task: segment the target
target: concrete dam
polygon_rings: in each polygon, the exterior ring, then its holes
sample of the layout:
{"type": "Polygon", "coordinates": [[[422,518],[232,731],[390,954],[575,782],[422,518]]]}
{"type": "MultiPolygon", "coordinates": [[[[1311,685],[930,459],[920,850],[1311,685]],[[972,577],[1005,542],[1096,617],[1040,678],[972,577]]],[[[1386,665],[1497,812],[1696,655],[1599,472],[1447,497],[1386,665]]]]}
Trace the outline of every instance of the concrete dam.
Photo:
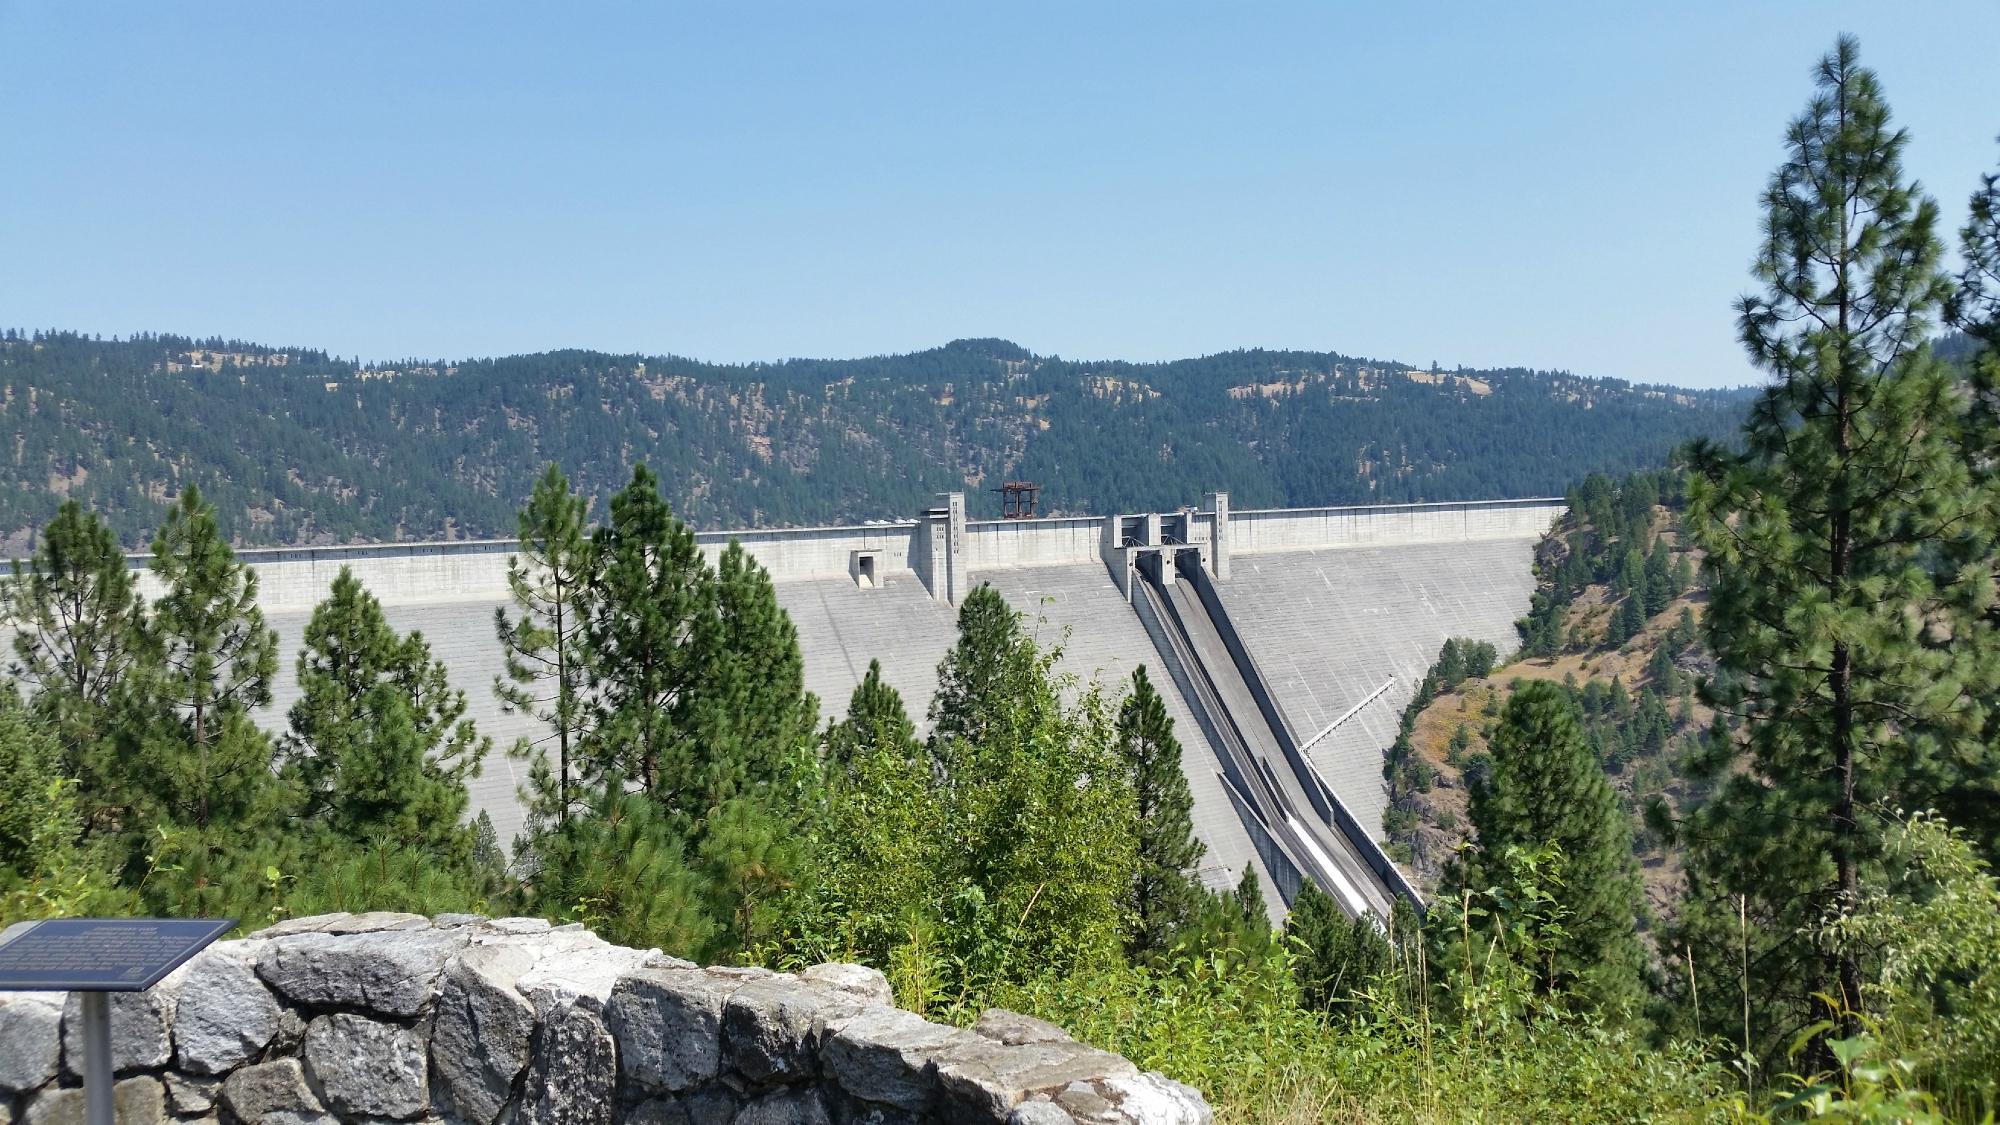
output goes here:
{"type": "MultiPolygon", "coordinates": [[[[1446,637],[1474,637],[1510,653],[1534,588],[1533,547],[1565,509],[1560,499],[1231,511],[1226,494],[1210,493],[1199,507],[1134,515],[971,521],[962,493],[947,493],[916,519],[822,528],[700,532],[711,559],[735,539],[766,568],[799,636],[808,688],[820,698],[822,718],[838,718],[873,658],[920,725],[955,630],[956,604],[976,585],[989,582],[1021,613],[1040,643],[1062,645],[1064,670],[1116,690],[1138,665],[1147,664],[1174,720],[1205,855],[1200,875],[1210,887],[1232,887],[1248,866],[1256,869],[1276,918],[1308,875],[1355,913],[1382,911],[1411,887],[1378,845],[1387,796],[1381,767],[1401,713],[1446,637]]],[[[351,567],[400,630],[423,632],[494,746],[471,789],[473,808],[488,813],[505,842],[520,831],[526,767],[503,753],[518,737],[543,734],[528,718],[502,713],[491,687],[503,664],[493,625],[495,608],[509,604],[505,576],[512,540],[241,551],[260,576],[260,602],[283,650],[274,701],[260,720],[280,731],[296,695],[296,656],[309,616],[342,567],[351,567]]]]}

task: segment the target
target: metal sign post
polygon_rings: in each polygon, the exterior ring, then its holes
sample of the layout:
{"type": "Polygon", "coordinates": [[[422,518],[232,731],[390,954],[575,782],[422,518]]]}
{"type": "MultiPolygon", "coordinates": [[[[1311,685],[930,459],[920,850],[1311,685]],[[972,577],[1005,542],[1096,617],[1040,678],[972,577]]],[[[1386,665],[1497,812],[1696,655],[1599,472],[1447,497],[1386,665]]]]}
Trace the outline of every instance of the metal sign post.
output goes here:
{"type": "Polygon", "coordinates": [[[61,919],[20,924],[0,935],[0,991],[72,991],[80,994],[88,1125],[114,1125],[114,1063],[111,1046],[108,992],[145,992],[169,973],[236,925],[236,920],[138,919],[61,919]]]}

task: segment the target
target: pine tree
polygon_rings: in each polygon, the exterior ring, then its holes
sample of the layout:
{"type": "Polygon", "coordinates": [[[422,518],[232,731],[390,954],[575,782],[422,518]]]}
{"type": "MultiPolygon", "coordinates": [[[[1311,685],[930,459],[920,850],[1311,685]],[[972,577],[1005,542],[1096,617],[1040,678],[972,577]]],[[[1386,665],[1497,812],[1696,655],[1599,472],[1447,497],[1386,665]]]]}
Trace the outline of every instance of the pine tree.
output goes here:
{"type": "Polygon", "coordinates": [[[283,855],[292,797],[275,775],[276,747],[251,718],[252,710],[269,704],[276,663],[276,639],[256,605],[257,575],[235,557],[222,536],[213,509],[190,484],[171,509],[153,544],[152,571],[164,592],[154,606],[145,658],[133,671],[136,689],[122,710],[119,730],[126,874],[136,880],[150,851],[160,855],[163,868],[146,883],[149,904],[178,913],[225,911],[262,882],[259,869],[283,855]]]}
{"type": "Polygon", "coordinates": [[[1141,665],[1133,674],[1130,692],[1120,706],[1117,731],[1119,756],[1127,769],[1134,798],[1138,833],[1136,863],[1128,891],[1127,914],[1130,919],[1126,945],[1128,956],[1138,958],[1166,953],[1177,935],[1195,920],[1205,892],[1193,874],[1205,850],[1192,833],[1192,799],[1181,765],[1181,750],[1163,701],[1141,665]]]}
{"type": "MultiPolygon", "coordinates": [[[[1982,363],[1974,363],[1975,370],[1998,375],[1991,363],[2000,359],[2000,172],[1983,175],[1980,187],[1970,199],[1967,223],[1959,230],[1963,268],[1947,312],[1952,324],[1983,345],[1982,363]]],[[[1975,385],[1989,393],[1995,385],[1975,377],[1975,385]]]]}
{"type": "Polygon", "coordinates": [[[1297,953],[1292,968],[1299,986],[1301,1001],[1310,1008],[1345,1016],[1356,1010],[1349,1003],[1358,993],[1371,987],[1391,969],[1392,949],[1371,915],[1349,919],[1333,898],[1307,877],[1292,905],[1285,929],[1297,953]]]}
{"type": "MultiPolygon", "coordinates": [[[[1968,220],[1960,233],[1963,268],[1948,312],[1952,323],[1974,341],[1978,350],[1967,360],[1970,402],[1961,458],[1965,463],[1989,468],[2000,454],[2000,173],[1986,174],[1970,203],[1968,220]]],[[[1967,769],[1957,781],[1943,786],[1934,805],[1955,825],[1968,833],[1989,863],[2000,868],[2000,795],[1994,792],[1995,773],[1989,772],[1983,785],[1975,772],[1967,769]]],[[[2000,746],[2000,709],[1990,710],[1981,742],[1988,747],[2000,746]]],[[[2000,627],[2000,609],[1988,608],[1984,620],[1988,625],[2000,627]]],[[[1990,513],[1988,526],[2000,522],[2000,513],[1990,513]]]]}
{"type": "Polygon", "coordinates": [[[1508,879],[1510,866],[1500,861],[1511,849],[1531,850],[1552,846],[1560,852],[1560,884],[1540,887],[1561,907],[1563,932],[1551,941],[1543,962],[1535,967],[1537,986],[1546,995],[1573,995],[1592,1005],[1617,1010],[1638,1002],[1643,955],[1637,938],[1638,886],[1630,855],[1630,825],[1600,765],[1593,757],[1570,696],[1554,683],[1525,681],[1511,695],[1492,743],[1493,766],[1490,781],[1473,791],[1470,812],[1479,848],[1457,880],[1460,886],[1486,888],[1508,879]]]}
{"type": "Polygon", "coordinates": [[[495,607],[495,630],[505,656],[504,674],[495,678],[494,689],[506,713],[523,712],[548,729],[540,739],[524,737],[508,750],[510,757],[530,763],[528,803],[534,820],[563,823],[572,811],[573,758],[584,742],[591,715],[584,609],[585,592],[593,578],[594,556],[585,530],[586,500],[575,494],[558,466],[549,464],[518,519],[519,551],[508,561],[508,585],[516,616],[510,620],[506,607],[495,607]],[[545,752],[552,741],[556,755],[552,765],[545,752]]]}
{"type": "Polygon", "coordinates": [[[4,593],[7,623],[13,628],[11,675],[29,691],[33,709],[48,722],[62,751],[62,774],[81,781],[84,792],[78,797],[87,823],[95,820],[89,810],[121,802],[115,788],[118,772],[106,739],[114,724],[113,705],[145,643],[146,611],[114,533],[104,521],[69,499],[41,535],[39,548],[26,564],[15,560],[12,583],[4,593]]]}
{"type": "Polygon", "coordinates": [[[934,918],[941,863],[933,857],[943,824],[932,792],[930,766],[898,693],[883,680],[879,662],[874,661],[850,698],[846,716],[824,734],[827,812],[816,849],[822,869],[811,894],[818,900],[806,909],[815,918],[825,918],[820,938],[829,956],[852,954],[869,963],[889,964],[892,951],[905,939],[913,920],[934,918]]]}
{"type": "Polygon", "coordinates": [[[1622,645],[1631,640],[1643,631],[1646,621],[1643,590],[1626,595],[1617,612],[1615,636],[1615,644],[1622,645]]]}
{"type": "Polygon", "coordinates": [[[0,689],[0,918],[13,921],[94,914],[124,914],[134,909],[129,894],[118,889],[96,846],[85,839],[76,800],[75,783],[60,776],[61,747],[49,723],[23,706],[11,688],[0,689]]]}
{"type": "Polygon", "coordinates": [[[713,613],[702,621],[695,638],[703,665],[698,701],[691,710],[707,755],[706,804],[713,806],[772,783],[808,746],[817,723],[817,700],[804,689],[803,661],[794,625],[779,604],[768,573],[734,541],[722,553],[714,576],[713,613]]]}
{"type": "Polygon", "coordinates": [[[1455,686],[1465,678],[1466,673],[1462,643],[1456,638],[1448,638],[1442,645],[1438,656],[1433,665],[1432,672],[1440,689],[1447,690],[1455,686]]]}
{"type": "MultiPolygon", "coordinates": [[[[1023,635],[1018,616],[993,586],[983,583],[969,593],[958,611],[958,639],[954,648],[939,665],[938,687],[930,706],[931,742],[934,753],[958,740],[977,744],[1007,665],[1007,655],[1018,647],[1023,635]]],[[[949,769],[949,761],[939,759],[949,769]]]]}
{"type": "Polygon", "coordinates": [[[465,694],[449,685],[445,665],[434,660],[420,632],[403,638],[388,623],[380,605],[344,567],[308,622],[298,662],[299,699],[290,710],[285,773],[299,788],[305,822],[325,829],[335,839],[393,843],[462,866],[469,861],[474,839],[462,820],[469,801],[465,781],[477,774],[490,741],[479,736],[467,710],[465,694]]]}
{"type": "Polygon", "coordinates": [[[1671,695],[1677,690],[1678,678],[1678,669],[1674,663],[1672,647],[1664,637],[1662,643],[1654,648],[1647,667],[1647,674],[1649,682],[1656,691],[1671,695]]]}
{"type": "Polygon", "coordinates": [[[1270,926],[1268,913],[1259,879],[1254,866],[1246,863],[1243,873],[1232,895],[1234,907],[1248,924],[1259,931],[1268,931],[1270,926]]]}
{"type": "Polygon", "coordinates": [[[1980,465],[1956,447],[1966,398],[1924,341],[1950,285],[1939,269],[1936,206],[1902,176],[1903,132],[1894,128],[1876,76],[1858,64],[1856,43],[1844,37],[1817,69],[1818,93],[1787,133],[1788,155],[1765,194],[1766,236],[1755,270],[1766,291],[1739,302],[1741,338],[1753,360],[1774,376],[1751,410],[1740,455],[1704,445],[1695,452],[1688,519],[1711,589],[1705,626],[1720,669],[1713,686],[1719,708],[1745,719],[1740,755],[1726,742],[1701,766],[1720,782],[1716,795],[1688,820],[1693,890],[1684,937],[1718,963],[1734,942],[1736,896],[1746,896],[1759,943],[1752,983],[1769,993],[1758,1005],[1776,1034],[1812,1018],[1818,992],[1856,1003],[1863,979],[1858,952],[1818,950],[1809,936],[1823,918],[1851,912],[1880,848],[1874,808],[1928,806],[1974,777],[1989,785],[1996,766],[1978,730],[1995,694],[1987,576],[1977,573],[1992,556],[1990,458],[1980,465]]]}
{"type": "Polygon", "coordinates": [[[635,467],[630,483],[610,500],[610,521],[594,533],[595,578],[586,591],[586,635],[591,655],[590,684],[595,700],[595,726],[580,774],[595,788],[612,772],[628,778],[657,799],[682,833],[703,813],[708,779],[704,750],[696,744],[692,715],[706,671],[706,656],[696,634],[715,611],[713,575],[690,529],[673,515],[660,491],[658,478],[642,465],[635,467]]]}
{"type": "Polygon", "coordinates": [[[1649,618],[1663,612],[1677,592],[1674,587],[1668,548],[1664,539],[1658,539],[1645,564],[1645,593],[1644,597],[1645,613],[1649,618]]]}
{"type": "Polygon", "coordinates": [[[506,857],[500,843],[497,831],[488,812],[482,809],[473,822],[472,864],[476,870],[486,873],[495,880],[505,871],[506,857]]]}
{"type": "Polygon", "coordinates": [[[863,679],[852,694],[845,717],[830,727],[824,740],[829,763],[836,775],[851,771],[855,762],[872,753],[887,752],[917,762],[921,749],[915,737],[914,723],[909,719],[899,693],[883,679],[879,660],[871,660],[863,679]]]}
{"type": "Polygon", "coordinates": [[[657,804],[641,792],[631,792],[616,773],[605,776],[590,805],[551,832],[535,851],[536,869],[527,893],[530,907],[542,916],[573,918],[611,942],[643,948],[653,945],[679,955],[703,955],[719,928],[703,907],[708,887],[686,858],[686,843],[657,804]]]}
{"type": "Polygon", "coordinates": [[[37,833],[41,826],[42,805],[52,784],[61,784],[60,746],[44,723],[36,721],[12,690],[0,688],[0,890],[10,885],[9,874],[22,878],[39,862],[37,833]]]}
{"type": "Polygon", "coordinates": [[[803,842],[793,822],[798,810],[776,807],[775,796],[768,792],[730,796],[706,816],[693,850],[694,864],[706,889],[707,915],[718,923],[718,932],[702,953],[706,959],[753,948],[775,935],[781,898],[793,887],[806,864],[803,842]]]}
{"type": "Polygon", "coordinates": [[[1692,563],[1686,554],[1676,555],[1670,574],[1670,588],[1674,596],[1680,596],[1692,587],[1694,580],[1694,572],[1692,563]]]}

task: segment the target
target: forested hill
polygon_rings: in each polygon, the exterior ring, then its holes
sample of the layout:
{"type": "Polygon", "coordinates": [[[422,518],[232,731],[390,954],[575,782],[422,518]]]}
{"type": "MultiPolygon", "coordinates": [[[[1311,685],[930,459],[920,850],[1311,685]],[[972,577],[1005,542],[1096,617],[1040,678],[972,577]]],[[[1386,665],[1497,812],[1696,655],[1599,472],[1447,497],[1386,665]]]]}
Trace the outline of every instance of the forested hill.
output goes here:
{"type": "Polygon", "coordinates": [[[1587,473],[1658,465],[1679,441],[1734,431],[1745,400],[1737,392],[1691,391],[1520,369],[1435,371],[1326,353],[1243,351],[1150,365],[1040,357],[1004,340],[965,340],[911,355],[726,366],[673,357],[562,351],[495,359],[362,366],[315,351],[166,336],[103,341],[71,333],[7,331],[0,339],[0,408],[12,433],[12,457],[0,462],[0,538],[17,551],[68,495],[105,514],[129,545],[145,544],[170,495],[191,480],[212,498],[238,543],[273,544],[506,536],[540,466],[557,460],[589,494],[607,496],[640,460],[659,471],[679,512],[700,527],[798,525],[914,515],[938,490],[968,489],[974,515],[996,513],[991,487],[1014,477],[1040,481],[1046,513],[1170,509],[1220,487],[1239,508],[1553,494],[1587,473]]]}

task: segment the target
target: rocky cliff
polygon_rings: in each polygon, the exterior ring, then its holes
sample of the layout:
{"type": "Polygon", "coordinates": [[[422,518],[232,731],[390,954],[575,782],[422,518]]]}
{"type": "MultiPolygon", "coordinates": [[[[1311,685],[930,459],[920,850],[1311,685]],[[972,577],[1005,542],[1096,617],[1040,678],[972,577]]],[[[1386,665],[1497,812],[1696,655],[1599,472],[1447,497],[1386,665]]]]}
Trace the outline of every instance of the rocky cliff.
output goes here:
{"type": "MultiPolygon", "coordinates": [[[[874,969],[830,963],[794,974],[747,968],[703,968],[659,953],[611,945],[579,926],[552,927],[542,920],[393,914],[340,915],[293,920],[205,950],[147,993],[112,994],[111,1015],[119,1122],[145,1124],[175,1121],[291,1125],[360,1121],[467,1123],[645,1122],[653,1125],[962,1122],[1062,1125],[1069,1123],[1207,1123],[1211,1112],[1199,1093],[1025,1016],[990,1010],[969,1030],[938,1025],[894,1007],[887,981],[874,969]]],[[[0,993],[0,1125],[83,1122],[78,998],[60,993],[0,993]]]]}

